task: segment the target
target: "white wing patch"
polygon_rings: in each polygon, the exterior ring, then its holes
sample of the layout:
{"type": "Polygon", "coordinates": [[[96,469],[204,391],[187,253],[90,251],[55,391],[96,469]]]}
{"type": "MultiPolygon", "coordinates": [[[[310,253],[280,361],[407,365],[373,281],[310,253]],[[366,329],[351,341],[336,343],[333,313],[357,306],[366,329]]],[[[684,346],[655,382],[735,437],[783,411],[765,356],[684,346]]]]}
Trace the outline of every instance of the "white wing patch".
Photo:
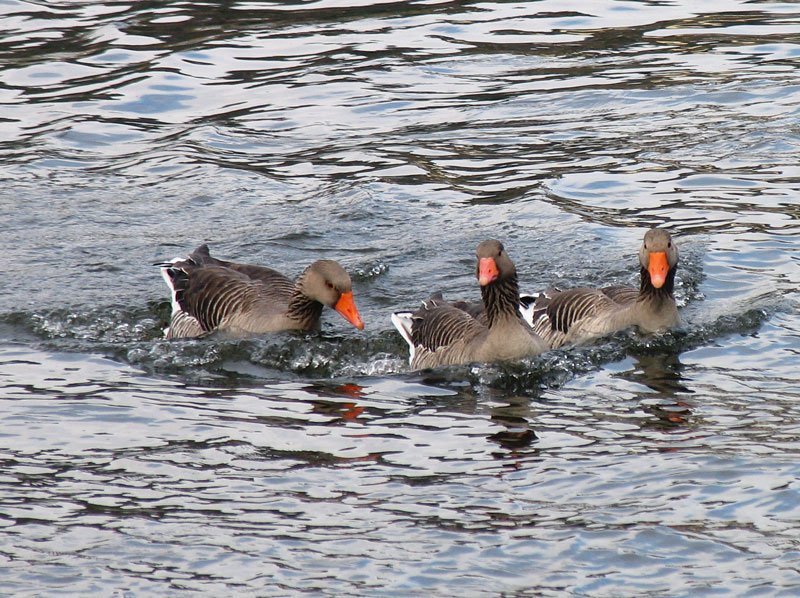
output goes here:
{"type": "Polygon", "coordinates": [[[412,364],[416,353],[416,348],[412,339],[413,316],[413,312],[405,311],[400,312],[395,312],[391,314],[391,320],[394,325],[403,338],[404,338],[409,346],[410,353],[409,360],[409,364],[412,364]]]}
{"type": "Polygon", "coordinates": [[[161,267],[161,274],[170,291],[172,311],[173,316],[178,312],[182,311],[177,299],[177,292],[175,288],[171,277],[169,274],[169,269],[176,263],[184,261],[186,259],[178,257],[168,261],[161,267]]]}
{"type": "Polygon", "coordinates": [[[529,326],[534,327],[534,312],[535,303],[539,296],[537,295],[520,294],[520,298],[519,311],[523,318],[528,324],[529,326]]]}

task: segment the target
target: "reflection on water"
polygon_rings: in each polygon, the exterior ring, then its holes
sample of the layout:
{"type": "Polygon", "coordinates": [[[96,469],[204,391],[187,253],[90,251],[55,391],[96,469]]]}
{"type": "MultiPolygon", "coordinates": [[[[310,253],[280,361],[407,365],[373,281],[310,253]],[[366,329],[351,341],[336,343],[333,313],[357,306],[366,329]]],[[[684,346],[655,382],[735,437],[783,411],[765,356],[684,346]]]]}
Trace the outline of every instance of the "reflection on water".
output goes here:
{"type": "Polygon", "coordinates": [[[655,392],[655,397],[666,400],[674,397],[679,394],[683,394],[691,392],[681,383],[682,378],[681,373],[684,367],[677,354],[670,353],[666,354],[645,354],[633,355],[635,371],[629,379],[647,386],[655,392]]]}
{"type": "Polygon", "coordinates": [[[673,353],[666,354],[646,354],[634,355],[634,371],[627,375],[626,379],[646,386],[654,392],[643,393],[641,397],[643,409],[649,412],[653,418],[651,425],[675,428],[690,423],[692,412],[692,405],[690,396],[692,392],[683,382],[681,372],[684,368],[677,354],[673,353]]]}
{"type": "Polygon", "coordinates": [[[430,2],[154,3],[26,2],[3,2],[4,35],[0,41],[0,257],[0,587],[13,595],[172,595],[189,589],[205,594],[447,595],[468,594],[603,595],[796,594],[800,436],[798,200],[798,6],[779,2],[430,2]],[[624,332],[590,346],[556,351],[525,362],[409,373],[405,346],[387,317],[434,292],[475,300],[473,249],[484,237],[502,238],[515,259],[523,288],[635,283],[641,230],[654,224],[671,228],[682,254],[675,288],[684,326],[659,337],[624,332]],[[316,258],[338,259],[350,270],[367,329],[358,334],[325,317],[322,332],[220,342],[162,340],[170,305],[155,262],[203,243],[232,259],[270,265],[294,276],[316,258]]]}
{"type": "Polygon", "coordinates": [[[490,439],[498,443],[501,447],[511,450],[526,448],[538,439],[535,432],[534,419],[535,414],[531,412],[531,397],[519,396],[507,397],[508,404],[492,407],[491,421],[505,428],[489,436],[490,439]]]}

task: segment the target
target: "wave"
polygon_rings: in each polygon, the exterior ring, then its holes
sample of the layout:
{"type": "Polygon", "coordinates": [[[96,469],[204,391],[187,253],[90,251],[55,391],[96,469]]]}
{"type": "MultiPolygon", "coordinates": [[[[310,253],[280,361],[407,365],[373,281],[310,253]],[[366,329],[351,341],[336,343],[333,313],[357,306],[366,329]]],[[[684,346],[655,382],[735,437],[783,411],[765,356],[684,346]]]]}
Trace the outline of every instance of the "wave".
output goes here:
{"type": "Polygon", "coordinates": [[[643,335],[633,330],[624,331],[585,346],[556,350],[537,357],[512,363],[454,366],[430,371],[414,372],[409,369],[405,342],[391,329],[363,333],[341,332],[334,324],[318,333],[284,333],[249,339],[200,339],[164,340],[162,334],[170,313],[167,302],[154,302],[143,308],[94,309],[80,312],[60,308],[45,314],[16,312],[0,316],[0,339],[36,345],[50,351],[101,354],[151,374],[193,380],[224,380],[239,383],[256,380],[328,380],[396,376],[416,378],[444,387],[469,385],[482,386],[510,393],[537,395],[544,389],[561,386],[571,379],[632,355],[676,355],[713,342],[728,335],[755,333],[774,313],[792,308],[773,295],[751,303],[749,307],[729,306],[730,312],[713,314],[702,301],[683,309],[685,324],[681,328],[658,335],[643,335]]]}

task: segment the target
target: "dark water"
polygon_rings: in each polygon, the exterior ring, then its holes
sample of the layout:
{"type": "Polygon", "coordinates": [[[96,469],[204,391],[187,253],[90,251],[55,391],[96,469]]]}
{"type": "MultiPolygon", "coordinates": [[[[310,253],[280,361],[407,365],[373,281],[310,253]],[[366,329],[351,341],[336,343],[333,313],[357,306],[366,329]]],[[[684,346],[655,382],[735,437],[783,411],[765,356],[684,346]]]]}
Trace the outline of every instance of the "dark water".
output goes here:
{"type": "Polygon", "coordinates": [[[291,595],[305,591],[330,595],[797,596],[800,584],[800,6],[787,2],[383,2],[0,2],[0,267],[0,588],[8,595],[291,595]],[[587,348],[559,351],[520,363],[410,373],[404,343],[390,327],[389,312],[414,306],[432,290],[474,299],[473,248],[485,237],[504,239],[525,286],[634,283],[638,243],[653,224],[672,229],[682,251],[676,291],[685,325],[659,338],[623,332],[587,348]],[[169,310],[166,289],[153,262],[185,253],[203,241],[222,257],[270,265],[293,275],[319,257],[338,259],[353,273],[356,299],[368,328],[361,334],[330,312],[319,335],[285,335],[240,341],[162,341],[169,310]]]}

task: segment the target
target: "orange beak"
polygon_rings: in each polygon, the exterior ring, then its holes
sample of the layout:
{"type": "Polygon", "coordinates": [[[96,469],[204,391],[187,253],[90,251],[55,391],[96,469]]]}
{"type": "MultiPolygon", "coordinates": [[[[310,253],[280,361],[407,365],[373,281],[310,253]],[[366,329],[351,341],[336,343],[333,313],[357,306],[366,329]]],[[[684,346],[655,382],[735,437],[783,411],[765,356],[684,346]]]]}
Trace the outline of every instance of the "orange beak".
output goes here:
{"type": "Polygon", "coordinates": [[[364,330],[364,324],[355,305],[352,292],[346,292],[341,294],[340,298],[334,306],[335,311],[339,313],[359,330],[364,330]]]}
{"type": "Polygon", "coordinates": [[[491,283],[497,279],[500,274],[495,261],[493,258],[479,258],[478,274],[478,278],[480,286],[485,286],[491,283]]]}
{"type": "Polygon", "coordinates": [[[649,254],[649,260],[648,269],[652,285],[656,288],[660,288],[664,285],[669,268],[666,252],[654,252],[649,254]]]}

